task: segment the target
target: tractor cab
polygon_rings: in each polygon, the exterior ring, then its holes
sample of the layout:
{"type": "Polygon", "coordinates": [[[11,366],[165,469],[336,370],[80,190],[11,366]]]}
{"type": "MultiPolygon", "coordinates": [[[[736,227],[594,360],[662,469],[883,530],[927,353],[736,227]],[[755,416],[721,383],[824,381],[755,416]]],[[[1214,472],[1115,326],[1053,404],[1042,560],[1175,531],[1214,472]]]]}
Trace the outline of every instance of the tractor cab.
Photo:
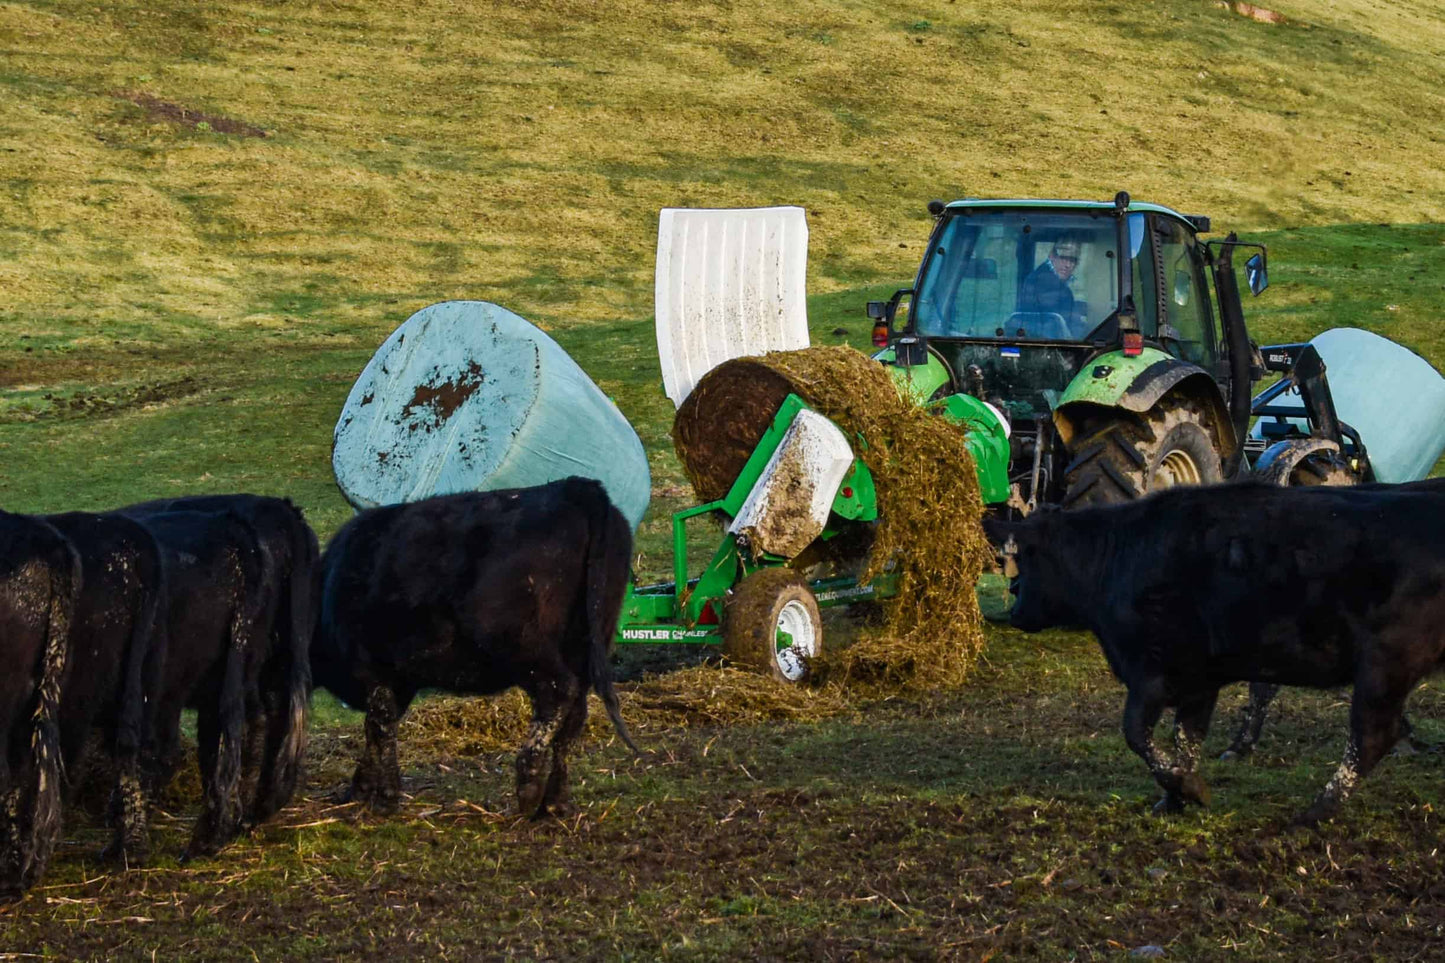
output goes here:
{"type": "MultiPolygon", "coordinates": [[[[978,397],[1006,414],[1012,429],[1011,479],[1028,505],[1083,496],[1081,485],[1099,489],[1084,503],[1136,496],[1153,484],[1151,464],[1126,486],[1137,490],[1106,493],[1095,475],[1066,478],[1081,440],[1113,424],[1137,425],[1139,434],[1155,434],[1150,418],[1160,403],[1186,407],[1207,438],[1208,450],[1196,452],[1208,464],[1187,466],[1181,481],[1211,481],[1237,449],[1248,409],[1231,410],[1229,385],[1240,377],[1249,384],[1249,348],[1229,255],[1236,243],[1232,237],[1213,253],[1196,235],[1209,230],[1208,218],[1186,216],[1159,205],[1132,202],[1122,191],[1112,202],[1053,200],[968,200],[928,205],[936,221],[913,287],[868,307],[880,360],[896,365],[895,375],[923,402],[961,392],[978,397]],[[1230,364],[1231,345],[1240,361],[1230,364]]],[[[1263,287],[1263,255],[1251,260],[1263,287]]]]}

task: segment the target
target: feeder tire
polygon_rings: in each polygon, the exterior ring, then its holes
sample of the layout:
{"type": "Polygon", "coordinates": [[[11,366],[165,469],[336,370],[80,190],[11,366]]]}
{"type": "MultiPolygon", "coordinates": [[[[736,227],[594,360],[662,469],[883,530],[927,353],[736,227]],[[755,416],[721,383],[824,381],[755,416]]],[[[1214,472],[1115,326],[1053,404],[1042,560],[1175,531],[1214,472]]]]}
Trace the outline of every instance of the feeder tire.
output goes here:
{"type": "Polygon", "coordinates": [[[812,661],[823,654],[822,622],[817,602],[803,577],[789,567],[763,568],[746,577],[729,596],[725,606],[723,630],[725,656],[732,662],[772,675],[775,679],[792,684],[804,682],[812,673],[812,661]],[[780,643],[779,632],[788,633],[791,644],[780,643]]]}

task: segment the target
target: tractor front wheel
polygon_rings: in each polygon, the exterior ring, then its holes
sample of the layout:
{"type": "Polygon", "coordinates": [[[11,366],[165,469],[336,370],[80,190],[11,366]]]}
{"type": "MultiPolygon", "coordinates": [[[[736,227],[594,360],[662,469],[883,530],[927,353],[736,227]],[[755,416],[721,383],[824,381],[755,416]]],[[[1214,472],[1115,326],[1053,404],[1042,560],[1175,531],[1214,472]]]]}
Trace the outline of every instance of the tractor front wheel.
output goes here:
{"type": "Polygon", "coordinates": [[[1138,498],[1148,493],[1176,486],[1212,484],[1222,481],[1221,458],[1208,428],[1201,407],[1188,400],[1157,408],[1138,419],[1125,415],[1102,424],[1073,447],[1073,456],[1065,472],[1064,508],[1118,503],[1138,498]]]}
{"type": "Polygon", "coordinates": [[[724,653],[731,661],[771,674],[778,680],[790,683],[801,683],[811,675],[811,661],[822,655],[822,623],[817,603],[804,578],[789,567],[761,569],[746,577],[728,597],[724,615],[724,653]]]}
{"type": "Polygon", "coordinates": [[[1316,452],[1305,456],[1289,473],[1289,486],[1354,486],[1359,480],[1344,461],[1332,452],[1316,452]]]}

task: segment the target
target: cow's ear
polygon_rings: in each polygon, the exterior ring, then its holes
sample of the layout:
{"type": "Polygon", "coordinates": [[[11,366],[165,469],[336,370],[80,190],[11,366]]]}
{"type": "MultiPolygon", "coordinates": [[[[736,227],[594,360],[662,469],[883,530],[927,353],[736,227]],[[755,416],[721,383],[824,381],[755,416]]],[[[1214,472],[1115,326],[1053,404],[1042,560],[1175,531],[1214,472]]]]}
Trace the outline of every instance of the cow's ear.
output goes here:
{"type": "Polygon", "coordinates": [[[1019,573],[1015,558],[1018,551],[1019,537],[1026,527],[1023,522],[985,518],[982,522],[985,534],[995,552],[1000,571],[1008,578],[1016,578],[1019,573]]]}
{"type": "Polygon", "coordinates": [[[1018,522],[987,517],[982,520],[982,525],[985,535],[993,546],[997,549],[1004,544],[1019,526],[1018,522]]]}
{"type": "Polygon", "coordinates": [[[1018,543],[1015,535],[1011,533],[1000,548],[1000,554],[1003,559],[1003,574],[1010,579],[1017,578],[1020,574],[1016,559],[1018,554],[1018,543]]]}

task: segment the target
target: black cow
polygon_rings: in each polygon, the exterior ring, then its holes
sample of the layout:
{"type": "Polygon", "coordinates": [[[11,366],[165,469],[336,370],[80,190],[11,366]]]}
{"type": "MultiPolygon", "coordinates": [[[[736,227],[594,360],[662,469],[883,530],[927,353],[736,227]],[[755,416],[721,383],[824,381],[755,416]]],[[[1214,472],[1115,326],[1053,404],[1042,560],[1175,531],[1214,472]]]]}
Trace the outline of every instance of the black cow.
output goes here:
{"type": "Polygon", "coordinates": [[[1308,824],[1332,817],[1346,797],[1398,738],[1404,700],[1419,681],[1440,665],[1445,652],[1445,498],[1436,493],[1338,489],[1301,490],[1252,485],[1172,489],[1128,505],[1037,514],[1022,522],[985,522],[990,536],[1015,566],[1013,624],[1029,632],[1057,625],[1087,629],[1095,633],[1113,672],[1128,688],[1123,724],[1126,741],[1145,761],[1165,793],[1161,809],[1177,812],[1189,801],[1207,803],[1208,789],[1194,768],[1221,685],[1253,681],[1321,688],[1353,684],[1349,739],[1342,764],[1300,821],[1308,824]],[[1155,747],[1151,732],[1165,707],[1175,707],[1177,759],[1155,747]]]}
{"type": "Polygon", "coordinates": [[[298,782],[305,745],[311,683],[309,651],[316,621],[319,592],[319,547],[317,537],[299,508],[288,499],[249,494],[224,494],[165,499],[130,506],[122,511],[137,518],[168,511],[231,513],[252,527],[266,562],[265,570],[278,604],[258,687],[247,690],[247,715],[242,765],[242,795],[249,825],[263,822],[290,801],[298,782]]]}
{"type": "Polygon", "coordinates": [[[15,899],[42,875],[60,829],[62,764],[57,714],[69,656],[69,635],[77,594],[83,582],[79,557],[69,543],[52,527],[37,519],[0,512],[0,659],[6,667],[0,674],[0,789],[0,899],[15,899]]]}
{"type": "Polygon", "coordinates": [[[254,529],[239,516],[226,512],[169,511],[135,515],[161,546],[165,568],[166,594],[161,620],[166,638],[163,677],[155,711],[154,739],[146,754],[147,782],[158,789],[168,780],[179,752],[180,716],[186,706],[197,709],[198,751],[205,803],[182,860],[213,854],[242,830],[246,810],[241,782],[248,699],[258,692],[277,606],[274,575],[254,529]]]}
{"type": "Polygon", "coordinates": [[[143,861],[148,853],[146,806],[141,787],[140,754],[153,721],[151,715],[160,692],[160,673],[164,660],[164,634],[155,632],[159,599],[164,597],[163,564],[160,550],[151,534],[138,522],[116,515],[70,513],[48,516],[45,520],[67,538],[80,556],[83,578],[72,624],[70,667],[61,693],[60,736],[68,783],[73,792],[80,784],[93,728],[116,768],[111,814],[115,824],[115,838],[105,852],[108,857],[133,863],[143,861]]]}
{"type": "MultiPolygon", "coordinates": [[[[1225,760],[1243,759],[1249,756],[1258,743],[1269,707],[1281,687],[1276,683],[1256,682],[1249,685],[1249,693],[1236,733],[1229,746],[1220,757],[1225,760]]],[[[1359,486],[1357,490],[1376,490],[1419,491],[1445,493],[1445,476],[1394,485],[1377,483],[1359,486]]],[[[1401,717],[1401,747],[1408,751],[1412,729],[1408,719],[1401,717]]]]}
{"type": "Polygon", "coordinates": [[[314,680],[353,706],[366,706],[366,747],[352,782],[351,797],[381,811],[394,811],[401,795],[396,739],[398,721],[420,689],[433,687],[468,694],[492,694],[519,685],[531,698],[534,719],[516,761],[519,810],[535,818],[566,807],[567,781],[566,753],[586,722],[588,687],[597,690],[619,735],[636,752],[621,717],[607,662],[629,572],[632,532],[597,481],[571,478],[534,488],[450,495],[363,511],[340,529],[323,554],[321,619],[312,652],[314,680]]]}

